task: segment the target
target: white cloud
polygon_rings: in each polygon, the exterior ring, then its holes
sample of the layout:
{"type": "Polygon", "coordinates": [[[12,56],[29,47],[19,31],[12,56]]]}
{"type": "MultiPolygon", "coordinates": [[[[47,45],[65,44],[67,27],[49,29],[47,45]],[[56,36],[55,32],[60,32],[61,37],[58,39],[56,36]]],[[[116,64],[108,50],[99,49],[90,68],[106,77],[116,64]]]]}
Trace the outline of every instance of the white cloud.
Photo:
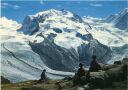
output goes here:
{"type": "Polygon", "coordinates": [[[13,5],[13,8],[16,9],[20,8],[21,7],[17,5],[13,5]]]}
{"type": "Polygon", "coordinates": [[[44,1],[42,0],[40,0],[40,4],[44,4],[44,1]]]}
{"type": "Polygon", "coordinates": [[[0,35],[8,35],[14,33],[17,29],[21,27],[21,24],[18,24],[16,21],[10,20],[5,17],[1,17],[0,20],[0,35]]]}
{"type": "Polygon", "coordinates": [[[1,8],[6,8],[8,5],[8,3],[1,3],[1,8]]]}
{"type": "Polygon", "coordinates": [[[17,9],[21,7],[17,5],[13,5],[8,3],[1,3],[1,8],[9,8],[7,7],[15,9],[17,9]]]}
{"type": "Polygon", "coordinates": [[[1,4],[7,6],[9,4],[7,3],[3,3],[1,4]]]}
{"type": "Polygon", "coordinates": [[[98,7],[102,7],[102,4],[97,4],[91,3],[90,6],[98,7]]]}

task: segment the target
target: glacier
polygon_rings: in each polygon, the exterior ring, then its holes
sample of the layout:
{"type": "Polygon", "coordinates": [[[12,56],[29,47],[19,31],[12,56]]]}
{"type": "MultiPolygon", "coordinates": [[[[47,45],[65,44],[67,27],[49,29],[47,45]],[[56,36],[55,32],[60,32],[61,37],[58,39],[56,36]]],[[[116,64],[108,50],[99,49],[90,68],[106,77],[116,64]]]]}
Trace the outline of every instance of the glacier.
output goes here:
{"type": "Polygon", "coordinates": [[[41,72],[42,74],[43,69],[46,69],[47,71],[48,77],[52,78],[53,79],[60,79],[66,76],[71,76],[75,74],[70,72],[65,72],[54,70],[51,69],[46,66],[40,58],[40,56],[34,52],[32,50],[28,43],[28,39],[31,38],[32,40],[32,37],[25,35],[17,33],[17,31],[16,30],[22,26],[8,19],[4,17],[0,19],[2,19],[2,23],[10,21],[10,27],[9,27],[11,30],[7,30],[8,26],[7,27],[2,24],[1,25],[2,28],[0,30],[1,33],[0,34],[1,42],[0,40],[1,46],[1,75],[10,80],[13,82],[18,82],[28,80],[32,80],[41,78],[40,77],[41,72]],[[13,32],[11,31],[12,30],[13,30],[13,32]]]}

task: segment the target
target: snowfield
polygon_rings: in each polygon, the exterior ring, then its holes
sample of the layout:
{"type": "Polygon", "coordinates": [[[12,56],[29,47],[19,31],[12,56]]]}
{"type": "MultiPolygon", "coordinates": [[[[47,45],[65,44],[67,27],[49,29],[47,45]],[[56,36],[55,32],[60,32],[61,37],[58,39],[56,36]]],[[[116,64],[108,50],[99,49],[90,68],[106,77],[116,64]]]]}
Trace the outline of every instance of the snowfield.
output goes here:
{"type": "Polygon", "coordinates": [[[107,23],[101,19],[90,17],[84,17],[84,21],[88,23],[89,23],[92,28],[93,29],[89,31],[93,36],[95,38],[100,42],[103,44],[112,47],[110,46],[115,46],[119,47],[117,46],[122,46],[126,44],[128,44],[128,29],[124,30],[121,30],[117,28],[112,24],[114,23],[107,23]]]}

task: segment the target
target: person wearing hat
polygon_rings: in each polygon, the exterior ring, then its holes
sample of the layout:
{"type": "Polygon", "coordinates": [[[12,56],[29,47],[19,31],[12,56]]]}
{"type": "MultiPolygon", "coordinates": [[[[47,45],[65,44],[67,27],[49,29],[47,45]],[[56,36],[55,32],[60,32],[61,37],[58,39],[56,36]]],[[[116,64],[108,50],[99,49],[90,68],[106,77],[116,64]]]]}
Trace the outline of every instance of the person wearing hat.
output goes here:
{"type": "Polygon", "coordinates": [[[80,62],[79,67],[77,74],[79,78],[80,77],[85,76],[86,71],[85,70],[82,63],[81,64],[80,62]]]}
{"type": "Polygon", "coordinates": [[[93,55],[92,57],[92,61],[90,65],[89,72],[98,72],[96,71],[101,70],[101,66],[100,65],[97,61],[96,59],[96,55],[93,55]]]}
{"type": "Polygon", "coordinates": [[[74,86],[80,83],[80,79],[81,77],[86,75],[86,72],[82,63],[80,63],[79,66],[79,68],[76,74],[75,75],[73,82],[73,86],[74,86]]]}
{"type": "Polygon", "coordinates": [[[46,70],[45,68],[41,74],[41,77],[39,81],[39,82],[43,82],[47,80],[46,70]]]}

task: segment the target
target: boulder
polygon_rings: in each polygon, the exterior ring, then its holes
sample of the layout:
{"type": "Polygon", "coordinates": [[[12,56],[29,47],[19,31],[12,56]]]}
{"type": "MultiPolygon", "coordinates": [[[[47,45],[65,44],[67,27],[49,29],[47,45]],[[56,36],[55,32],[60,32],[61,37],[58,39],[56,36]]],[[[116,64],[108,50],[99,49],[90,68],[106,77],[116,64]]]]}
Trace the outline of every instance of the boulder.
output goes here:
{"type": "Polygon", "coordinates": [[[121,65],[113,64],[111,65],[103,65],[101,66],[102,70],[106,71],[110,69],[115,68],[121,65]]]}
{"type": "Polygon", "coordinates": [[[98,87],[103,88],[107,86],[106,78],[107,80],[108,76],[105,72],[106,71],[102,71],[102,70],[98,72],[90,72],[89,77],[89,86],[92,88],[100,88],[98,87]]]}
{"type": "Polygon", "coordinates": [[[127,64],[124,64],[117,67],[113,68],[112,68],[106,71],[107,75],[108,75],[108,79],[110,83],[116,81],[122,81],[127,80],[127,64]]]}
{"type": "Polygon", "coordinates": [[[122,61],[115,61],[114,64],[119,65],[123,64],[122,63],[122,61]]]}
{"type": "Polygon", "coordinates": [[[128,58],[123,58],[122,62],[128,64],[128,58]]]}

